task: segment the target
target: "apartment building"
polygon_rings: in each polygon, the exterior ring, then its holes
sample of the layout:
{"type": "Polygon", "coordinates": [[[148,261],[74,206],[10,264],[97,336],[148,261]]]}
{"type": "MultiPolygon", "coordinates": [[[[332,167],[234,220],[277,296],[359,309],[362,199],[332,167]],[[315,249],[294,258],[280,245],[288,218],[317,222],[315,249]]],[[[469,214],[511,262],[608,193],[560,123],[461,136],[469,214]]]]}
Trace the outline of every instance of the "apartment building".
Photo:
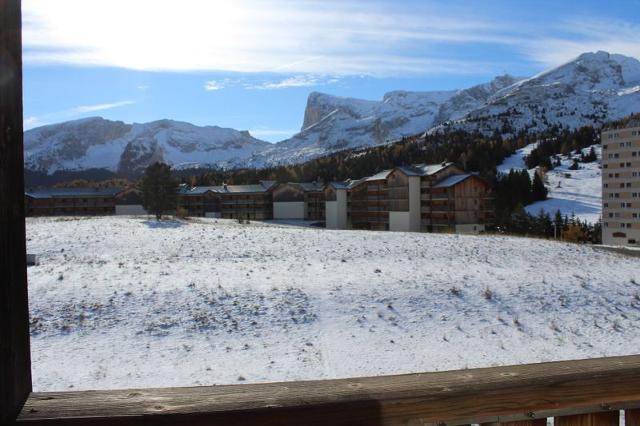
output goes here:
{"type": "Polygon", "coordinates": [[[357,181],[337,182],[330,183],[325,191],[327,203],[326,212],[327,229],[360,229],[423,232],[443,232],[476,233],[484,231],[485,225],[493,220],[492,194],[490,184],[476,175],[465,173],[453,163],[427,164],[397,167],[357,181]]]}
{"type": "Polygon", "coordinates": [[[85,216],[92,215],[109,215],[115,213],[116,200],[115,196],[122,191],[122,188],[47,188],[45,189],[29,190],[25,191],[25,211],[27,216],[62,216],[81,215],[85,216]]]}
{"type": "Polygon", "coordinates": [[[617,245],[640,246],[640,120],[633,120],[623,127],[608,129],[602,132],[601,138],[603,151],[602,160],[602,200],[603,204],[602,213],[602,240],[605,245],[617,245]]]}
{"type": "Polygon", "coordinates": [[[324,184],[317,182],[310,182],[300,183],[291,182],[279,185],[273,190],[273,219],[280,219],[319,220],[324,220],[325,203],[324,192],[324,184]]]}
{"type": "Polygon", "coordinates": [[[205,186],[189,187],[183,184],[180,187],[178,194],[178,206],[186,211],[188,216],[211,217],[217,218],[221,217],[221,198],[225,188],[222,186],[205,186]]]}
{"type": "Polygon", "coordinates": [[[272,193],[276,186],[274,181],[260,181],[260,184],[238,185],[223,185],[220,199],[221,201],[221,217],[229,219],[239,219],[266,220],[273,219],[273,197],[272,193]]]}

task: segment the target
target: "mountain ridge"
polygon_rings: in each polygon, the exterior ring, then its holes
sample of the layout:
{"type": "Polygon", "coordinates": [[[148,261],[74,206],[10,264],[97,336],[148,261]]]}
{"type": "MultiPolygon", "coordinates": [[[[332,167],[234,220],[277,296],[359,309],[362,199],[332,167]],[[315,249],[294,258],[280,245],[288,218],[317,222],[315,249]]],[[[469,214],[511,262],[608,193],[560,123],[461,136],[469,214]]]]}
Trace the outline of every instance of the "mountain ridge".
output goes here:
{"type": "Polygon", "coordinates": [[[211,126],[198,127],[188,123],[165,119],[147,123],[127,123],[96,118],[85,119],[41,127],[25,132],[25,165],[30,169],[51,173],[57,170],[92,168],[106,168],[124,175],[138,175],[150,161],[165,161],[178,168],[206,166],[223,168],[264,167],[302,162],[338,151],[386,144],[410,135],[456,130],[475,131],[488,135],[499,134],[509,137],[521,131],[536,132],[551,127],[576,128],[618,119],[640,110],[640,62],[635,58],[599,51],[585,53],[563,64],[528,78],[515,77],[507,74],[465,89],[421,92],[397,90],[386,93],[381,100],[366,100],[312,92],[308,97],[301,130],[290,138],[271,144],[252,137],[248,132],[211,126]]]}

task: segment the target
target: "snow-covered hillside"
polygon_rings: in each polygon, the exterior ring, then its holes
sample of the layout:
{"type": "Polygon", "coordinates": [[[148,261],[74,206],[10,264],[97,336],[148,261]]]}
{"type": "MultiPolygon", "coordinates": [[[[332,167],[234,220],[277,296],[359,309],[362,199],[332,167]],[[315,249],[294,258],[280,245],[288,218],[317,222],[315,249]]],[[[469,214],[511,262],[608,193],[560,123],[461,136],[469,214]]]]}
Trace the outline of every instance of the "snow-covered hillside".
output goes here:
{"type": "MultiPolygon", "coordinates": [[[[595,223],[600,220],[602,212],[602,186],[600,165],[601,161],[601,145],[594,145],[598,158],[598,162],[584,163],[579,163],[579,170],[570,170],[574,157],[579,159],[581,155],[572,155],[561,157],[561,165],[556,167],[545,175],[545,186],[549,189],[548,199],[534,203],[526,207],[526,211],[534,215],[543,210],[553,215],[559,209],[563,215],[571,217],[573,215],[583,221],[595,223]]],[[[582,150],[586,155],[589,151],[590,147],[582,150]]]]}
{"type": "Polygon", "coordinates": [[[178,167],[185,164],[208,165],[223,165],[228,161],[246,157],[255,151],[270,144],[254,138],[247,132],[213,126],[199,127],[188,123],[169,120],[131,124],[94,117],[36,128],[25,132],[25,166],[32,170],[44,171],[50,174],[58,170],[83,170],[91,168],[100,168],[116,171],[123,175],[137,174],[153,161],[164,161],[178,167]]]}
{"type": "Polygon", "coordinates": [[[499,90],[489,98],[486,103],[458,120],[431,128],[431,132],[453,129],[480,131],[490,135],[497,131],[507,136],[518,130],[542,131],[553,125],[574,128],[619,119],[640,110],[640,61],[631,57],[599,51],[595,53],[584,53],[577,58],[562,65],[499,90]]]}
{"type": "MultiPolygon", "coordinates": [[[[601,216],[602,204],[601,159],[601,145],[596,143],[593,147],[598,157],[598,161],[589,163],[579,163],[579,170],[569,170],[574,158],[580,159],[580,155],[575,153],[565,156],[559,155],[561,165],[546,173],[544,181],[549,192],[547,200],[536,202],[527,206],[525,210],[531,214],[536,215],[542,210],[548,213],[552,216],[559,210],[563,216],[574,216],[579,219],[591,223],[597,223],[601,216]]],[[[500,173],[508,173],[511,169],[522,170],[526,168],[524,158],[538,145],[534,143],[524,147],[508,158],[497,168],[500,173]]],[[[581,150],[585,155],[589,153],[591,146],[581,150]]],[[[536,169],[530,169],[529,172],[532,179],[536,169]]]]}
{"type": "Polygon", "coordinates": [[[160,222],[140,218],[106,217],[98,218],[28,218],[27,223],[28,249],[41,257],[41,265],[29,268],[32,361],[35,391],[219,384],[402,373],[634,353],[640,341],[640,270],[636,259],[598,251],[590,247],[523,238],[356,231],[333,231],[206,219],[188,222],[160,222]]]}

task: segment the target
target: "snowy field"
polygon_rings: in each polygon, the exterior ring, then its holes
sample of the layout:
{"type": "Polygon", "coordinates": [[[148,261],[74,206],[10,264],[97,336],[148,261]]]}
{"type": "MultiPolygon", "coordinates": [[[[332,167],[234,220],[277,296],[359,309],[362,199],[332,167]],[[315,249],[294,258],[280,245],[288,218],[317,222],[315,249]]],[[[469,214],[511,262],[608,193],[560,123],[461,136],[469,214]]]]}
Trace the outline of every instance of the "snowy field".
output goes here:
{"type": "MultiPolygon", "coordinates": [[[[545,177],[545,185],[549,191],[548,199],[526,206],[526,211],[536,216],[542,210],[549,213],[552,217],[559,209],[563,216],[574,216],[579,219],[591,223],[597,223],[601,216],[602,206],[601,171],[600,167],[601,159],[601,146],[597,143],[594,147],[598,158],[598,162],[586,163],[579,163],[580,170],[568,170],[573,163],[573,156],[579,159],[580,155],[561,156],[561,165],[548,172],[545,177]]],[[[519,150],[513,155],[507,158],[498,168],[498,172],[507,173],[512,169],[521,170],[526,168],[524,159],[537,144],[531,144],[519,150]]],[[[591,147],[581,150],[587,155],[591,147]]],[[[535,169],[528,170],[533,178],[535,169]]]]}
{"type": "Polygon", "coordinates": [[[404,373],[638,353],[640,342],[640,260],[576,245],[524,238],[330,230],[206,219],[183,222],[157,222],[140,218],[107,217],[99,218],[28,218],[27,222],[28,252],[40,254],[41,265],[29,268],[29,282],[34,386],[37,391],[221,384],[404,373]]]}

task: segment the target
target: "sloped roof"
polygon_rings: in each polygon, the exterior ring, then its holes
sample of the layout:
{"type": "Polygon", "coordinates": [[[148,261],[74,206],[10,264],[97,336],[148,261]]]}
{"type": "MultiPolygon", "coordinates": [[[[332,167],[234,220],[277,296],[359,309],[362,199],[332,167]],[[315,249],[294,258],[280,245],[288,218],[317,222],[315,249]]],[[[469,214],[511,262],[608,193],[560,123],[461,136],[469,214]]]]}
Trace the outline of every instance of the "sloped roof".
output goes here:
{"type": "Polygon", "coordinates": [[[116,187],[112,188],[48,188],[25,191],[25,195],[29,197],[38,199],[59,198],[79,198],[102,197],[112,197],[124,190],[123,188],[116,187]]]}
{"type": "Polygon", "coordinates": [[[224,192],[224,186],[196,186],[180,192],[184,195],[202,195],[208,192],[220,193],[224,192]]]}
{"type": "Polygon", "coordinates": [[[418,172],[420,176],[426,176],[434,174],[454,164],[451,162],[447,163],[443,162],[444,163],[430,164],[422,164],[412,165],[411,167],[418,172]]]}
{"type": "Polygon", "coordinates": [[[418,168],[413,166],[399,166],[395,168],[401,171],[406,175],[409,176],[422,176],[423,172],[418,168]]]}
{"type": "Polygon", "coordinates": [[[330,186],[336,189],[348,189],[350,185],[350,181],[332,181],[334,182],[329,182],[327,186],[330,186]]]}
{"type": "Polygon", "coordinates": [[[461,174],[459,175],[453,175],[446,178],[441,181],[434,186],[436,188],[444,188],[453,186],[461,182],[474,175],[470,174],[461,174]]]}
{"type": "Polygon", "coordinates": [[[312,192],[321,191],[323,190],[325,185],[319,182],[302,182],[300,183],[293,183],[291,184],[296,184],[302,187],[305,192],[312,192]]]}
{"type": "Polygon", "coordinates": [[[624,127],[625,128],[633,128],[640,127],[640,119],[632,119],[634,120],[630,120],[624,127]]]}
{"type": "Polygon", "coordinates": [[[377,174],[364,178],[364,181],[369,181],[382,180],[386,179],[393,170],[394,169],[388,169],[377,173],[377,174]]]}

